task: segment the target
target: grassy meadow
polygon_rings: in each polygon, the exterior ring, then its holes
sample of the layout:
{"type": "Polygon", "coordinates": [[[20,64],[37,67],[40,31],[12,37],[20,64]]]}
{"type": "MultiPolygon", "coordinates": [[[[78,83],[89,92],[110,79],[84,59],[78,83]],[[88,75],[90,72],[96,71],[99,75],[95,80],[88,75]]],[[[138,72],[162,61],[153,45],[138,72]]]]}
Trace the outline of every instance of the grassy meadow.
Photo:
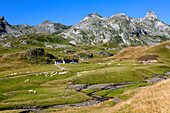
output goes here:
{"type": "MultiPolygon", "coordinates": [[[[17,55],[27,50],[30,46],[26,46],[21,49],[17,49],[0,47],[0,68],[0,110],[4,109],[17,108],[21,108],[25,106],[49,106],[63,104],[67,104],[83,102],[92,98],[84,94],[85,93],[97,95],[104,97],[112,97],[119,98],[123,101],[117,104],[111,100],[95,105],[86,107],[72,108],[53,108],[45,109],[44,112],[73,112],[71,113],[80,112],[91,112],[95,113],[104,112],[126,112],[126,110],[129,112],[138,112],[136,111],[144,112],[151,107],[156,108],[158,105],[156,98],[162,94],[166,95],[161,96],[159,101],[161,101],[162,105],[168,107],[167,103],[169,102],[168,95],[168,89],[166,92],[165,89],[169,87],[169,79],[153,85],[148,83],[141,83],[128,85],[128,87],[122,89],[112,90],[103,90],[101,91],[97,89],[89,90],[83,90],[80,92],[73,90],[67,89],[68,85],[75,84],[82,84],[87,85],[107,83],[119,83],[124,82],[143,81],[146,79],[153,78],[153,74],[165,75],[163,73],[170,70],[170,50],[165,46],[169,45],[170,47],[170,42],[168,41],[163,43],[156,46],[150,47],[131,47],[119,52],[120,51],[111,51],[117,55],[110,57],[100,56],[96,54],[104,48],[100,46],[97,48],[93,46],[86,46],[78,45],[78,47],[72,47],[67,49],[72,49],[78,52],[81,52],[85,50],[94,54],[94,57],[89,59],[88,61],[81,61],[77,64],[60,64],[60,66],[66,68],[65,72],[68,73],[59,75],[59,72],[63,72],[58,67],[53,64],[34,64],[27,60],[18,59],[17,55]],[[145,55],[155,55],[159,56],[157,59],[159,62],[155,64],[139,64],[136,59],[145,55]],[[3,57],[6,53],[14,57],[3,57]],[[28,75],[26,74],[30,74],[29,76],[16,77],[14,76],[23,75],[28,75]],[[29,93],[29,90],[34,90],[38,93],[29,93]],[[147,107],[142,103],[145,99],[147,107]],[[12,76],[13,76],[14,78],[1,79],[12,76]],[[82,74],[81,76],[77,76],[77,72],[82,74]],[[142,106],[138,108],[140,109],[135,109],[136,106],[142,106]],[[48,75],[44,74],[44,72],[48,72],[48,75]],[[166,100],[164,103],[162,99],[166,100]],[[36,73],[42,73],[37,75],[36,73]],[[144,96],[141,96],[143,92],[144,96]],[[57,74],[53,74],[57,72],[57,74]]],[[[45,48],[46,51],[53,54],[57,57],[63,56],[64,54],[61,49],[57,49],[45,48]]],[[[68,52],[67,57],[74,56],[68,52]]],[[[169,110],[165,108],[160,111],[161,112],[169,110]]],[[[63,43],[67,43],[63,39],[63,43]]],[[[158,111],[162,108],[158,107],[158,111]]],[[[39,45],[33,45],[35,47],[39,45]]],[[[152,112],[152,108],[150,111],[152,112]]],[[[10,112],[9,110],[6,112],[10,112]]]]}

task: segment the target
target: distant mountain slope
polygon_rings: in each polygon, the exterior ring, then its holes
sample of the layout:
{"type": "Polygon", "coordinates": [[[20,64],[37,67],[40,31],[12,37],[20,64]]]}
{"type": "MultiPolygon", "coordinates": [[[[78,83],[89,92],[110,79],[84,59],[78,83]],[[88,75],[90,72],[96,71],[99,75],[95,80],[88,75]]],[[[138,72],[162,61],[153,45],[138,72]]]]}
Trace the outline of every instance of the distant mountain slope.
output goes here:
{"type": "Polygon", "coordinates": [[[58,23],[53,23],[48,21],[48,20],[41,23],[41,24],[34,26],[30,26],[26,24],[22,25],[11,25],[5,20],[3,16],[1,17],[0,18],[0,36],[2,37],[7,36],[11,37],[15,37],[27,34],[37,33],[41,33],[52,34],[56,32],[62,31],[66,29],[70,28],[70,26],[68,26],[58,23]]]}
{"type": "Polygon", "coordinates": [[[96,13],[88,15],[88,16],[83,19],[83,20],[66,31],[60,34],[62,37],[67,38],[74,40],[78,43],[82,43],[86,45],[93,44],[91,45],[102,43],[107,43],[115,45],[115,47],[133,46],[140,45],[155,45],[163,41],[170,39],[170,26],[164,23],[157,18],[153,11],[149,11],[145,17],[144,18],[140,18],[134,19],[130,17],[129,17],[122,13],[114,15],[110,17],[102,17],[96,13]]]}

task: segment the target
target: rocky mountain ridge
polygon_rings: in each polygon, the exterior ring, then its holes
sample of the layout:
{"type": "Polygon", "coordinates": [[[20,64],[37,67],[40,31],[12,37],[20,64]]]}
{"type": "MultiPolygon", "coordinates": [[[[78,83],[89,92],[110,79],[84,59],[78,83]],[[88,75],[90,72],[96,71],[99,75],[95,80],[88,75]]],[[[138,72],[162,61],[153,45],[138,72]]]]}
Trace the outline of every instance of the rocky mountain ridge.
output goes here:
{"type": "Polygon", "coordinates": [[[103,17],[96,13],[88,15],[81,21],[77,24],[73,26],[69,29],[59,35],[67,39],[71,39],[77,43],[82,43],[86,45],[93,45],[103,43],[115,45],[116,48],[118,46],[122,48],[125,46],[147,45],[155,45],[163,41],[170,39],[170,26],[160,21],[153,11],[149,11],[144,18],[140,18],[134,19],[130,17],[129,17],[122,13],[114,15],[110,17],[103,17]]]}
{"type": "Polygon", "coordinates": [[[41,24],[34,26],[30,26],[26,24],[20,25],[10,25],[4,18],[4,16],[0,17],[0,36],[3,37],[7,36],[10,37],[16,37],[27,34],[37,33],[41,33],[52,34],[56,32],[60,32],[64,30],[69,28],[71,26],[67,26],[60,23],[53,23],[48,21],[48,20],[41,23],[41,24]]]}

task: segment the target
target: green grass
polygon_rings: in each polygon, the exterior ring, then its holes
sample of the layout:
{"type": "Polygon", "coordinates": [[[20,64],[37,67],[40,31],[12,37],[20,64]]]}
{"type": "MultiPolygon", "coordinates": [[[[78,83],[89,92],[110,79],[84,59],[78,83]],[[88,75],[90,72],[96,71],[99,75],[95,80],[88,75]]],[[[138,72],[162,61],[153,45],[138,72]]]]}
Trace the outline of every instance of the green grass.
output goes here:
{"type": "Polygon", "coordinates": [[[107,90],[97,91],[92,94],[98,95],[104,97],[115,97],[122,98],[120,95],[124,93],[124,92],[128,90],[133,89],[140,87],[145,87],[143,86],[151,85],[151,83],[134,83],[136,84],[132,84],[128,86],[125,88],[113,90],[107,90]]]}
{"type": "MultiPolygon", "coordinates": [[[[161,46],[161,50],[154,47],[148,52],[152,52],[159,56],[157,64],[145,65],[138,64],[135,60],[125,58],[118,62],[105,59],[107,57],[101,56],[97,56],[97,52],[103,50],[102,45],[96,46],[85,46],[81,45],[74,46],[65,49],[71,50],[72,49],[78,52],[86,51],[94,54],[94,58],[90,58],[90,61],[81,62],[78,64],[63,64],[59,65],[69,70],[66,75],[56,75],[52,77],[46,77],[43,74],[38,76],[33,75],[15,78],[0,80],[0,109],[6,108],[10,108],[36,105],[41,106],[47,106],[61,104],[65,104],[82,102],[87,100],[91,98],[82,93],[94,94],[99,95],[105,97],[116,97],[120,98],[124,100],[131,97],[134,93],[127,95],[121,95],[126,91],[140,87],[150,85],[146,83],[136,84],[130,85],[126,88],[114,90],[107,90],[99,91],[98,89],[94,89],[82,90],[82,92],[77,92],[73,90],[66,89],[69,84],[90,84],[113,83],[127,82],[138,81],[144,81],[145,77],[152,78],[152,74],[158,74],[163,75],[165,72],[170,70],[170,65],[169,61],[170,56],[167,54],[167,50],[161,46]],[[27,91],[31,89],[38,91],[35,95],[27,91]],[[77,76],[77,72],[81,72],[82,74],[81,76],[77,76]],[[31,80],[28,82],[23,82],[27,79],[31,80]],[[99,62],[104,64],[98,64],[99,62]],[[108,63],[112,63],[109,66],[108,63]]],[[[13,48],[6,48],[0,47],[0,77],[13,76],[12,73],[19,73],[16,75],[25,74],[28,72],[31,73],[59,70],[55,65],[48,65],[32,64],[31,62],[27,62],[23,60],[18,59],[15,55],[11,58],[2,58],[2,55],[6,53],[12,53],[21,52],[31,47],[39,47],[40,45],[33,44],[27,45],[23,45],[17,43],[13,44],[19,46],[22,48],[21,49],[13,48]]],[[[66,54],[62,52],[64,49],[57,49],[45,48],[46,51],[53,54],[58,57],[63,58],[64,54],[67,57],[72,56],[72,54],[66,54]]],[[[45,39],[49,43],[54,44],[52,37],[48,36],[41,40],[42,36],[37,35],[35,39],[42,43],[45,39]]],[[[116,104],[112,102],[108,102],[110,107],[116,104]]],[[[32,41],[35,35],[30,35],[29,37],[32,41]]],[[[24,39],[24,36],[19,38],[24,39]]],[[[66,43],[65,41],[63,42],[60,43],[66,43]]],[[[108,51],[111,52],[116,52],[114,51],[108,51]]],[[[10,39],[14,41],[16,40],[10,39]]]]}
{"type": "Polygon", "coordinates": [[[82,102],[90,98],[85,95],[86,94],[76,92],[75,90],[71,90],[67,89],[67,85],[63,84],[58,84],[58,86],[56,87],[42,86],[40,85],[46,82],[58,79],[61,77],[61,78],[65,75],[56,75],[52,77],[46,77],[44,74],[36,76],[37,75],[15,78],[0,80],[0,98],[3,100],[0,100],[0,109],[17,107],[19,108],[25,106],[32,106],[36,105],[47,106],[59,104],[64,104],[73,103],[82,102]],[[31,89],[35,90],[38,92],[35,94],[31,94],[27,91],[31,89]],[[29,82],[23,82],[27,79],[29,79],[29,82]]]}
{"type": "Polygon", "coordinates": [[[93,88],[95,89],[86,89],[80,91],[87,94],[90,94],[99,90],[98,88],[93,88]]]}
{"type": "Polygon", "coordinates": [[[75,84],[91,84],[108,83],[115,83],[124,82],[137,81],[141,81],[143,80],[140,75],[137,74],[133,69],[134,68],[118,67],[109,67],[111,68],[98,69],[93,72],[86,74],[76,78],[73,82],[75,84]]]}
{"type": "Polygon", "coordinates": [[[14,94],[16,95],[11,98],[7,99],[0,102],[0,109],[9,108],[17,107],[18,108],[25,106],[32,106],[36,105],[41,106],[47,106],[61,104],[66,104],[82,102],[90,98],[85,95],[86,94],[79,93],[74,90],[70,90],[66,89],[66,85],[65,87],[64,85],[59,87],[43,88],[45,87],[37,88],[32,88],[38,92],[35,94],[31,94],[27,91],[29,90],[18,90],[20,91],[14,94]]]}

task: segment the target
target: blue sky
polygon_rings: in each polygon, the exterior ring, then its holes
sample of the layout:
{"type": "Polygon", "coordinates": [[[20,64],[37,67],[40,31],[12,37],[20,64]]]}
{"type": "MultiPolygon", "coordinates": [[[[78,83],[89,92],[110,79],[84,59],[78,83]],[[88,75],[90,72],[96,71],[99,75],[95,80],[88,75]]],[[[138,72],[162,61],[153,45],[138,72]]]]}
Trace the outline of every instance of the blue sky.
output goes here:
{"type": "Polygon", "coordinates": [[[0,12],[0,16],[5,16],[5,18],[10,24],[17,25],[24,24],[35,25],[39,24],[45,20],[48,20],[52,22],[65,24],[66,25],[72,25],[76,24],[82,20],[83,18],[89,14],[96,12],[100,15],[104,17],[109,17],[115,14],[121,13],[125,13],[126,15],[131,17],[134,18],[140,18],[145,16],[148,10],[149,11],[154,11],[160,20],[170,25],[170,0],[0,0],[0,4],[1,8],[0,12]]]}

